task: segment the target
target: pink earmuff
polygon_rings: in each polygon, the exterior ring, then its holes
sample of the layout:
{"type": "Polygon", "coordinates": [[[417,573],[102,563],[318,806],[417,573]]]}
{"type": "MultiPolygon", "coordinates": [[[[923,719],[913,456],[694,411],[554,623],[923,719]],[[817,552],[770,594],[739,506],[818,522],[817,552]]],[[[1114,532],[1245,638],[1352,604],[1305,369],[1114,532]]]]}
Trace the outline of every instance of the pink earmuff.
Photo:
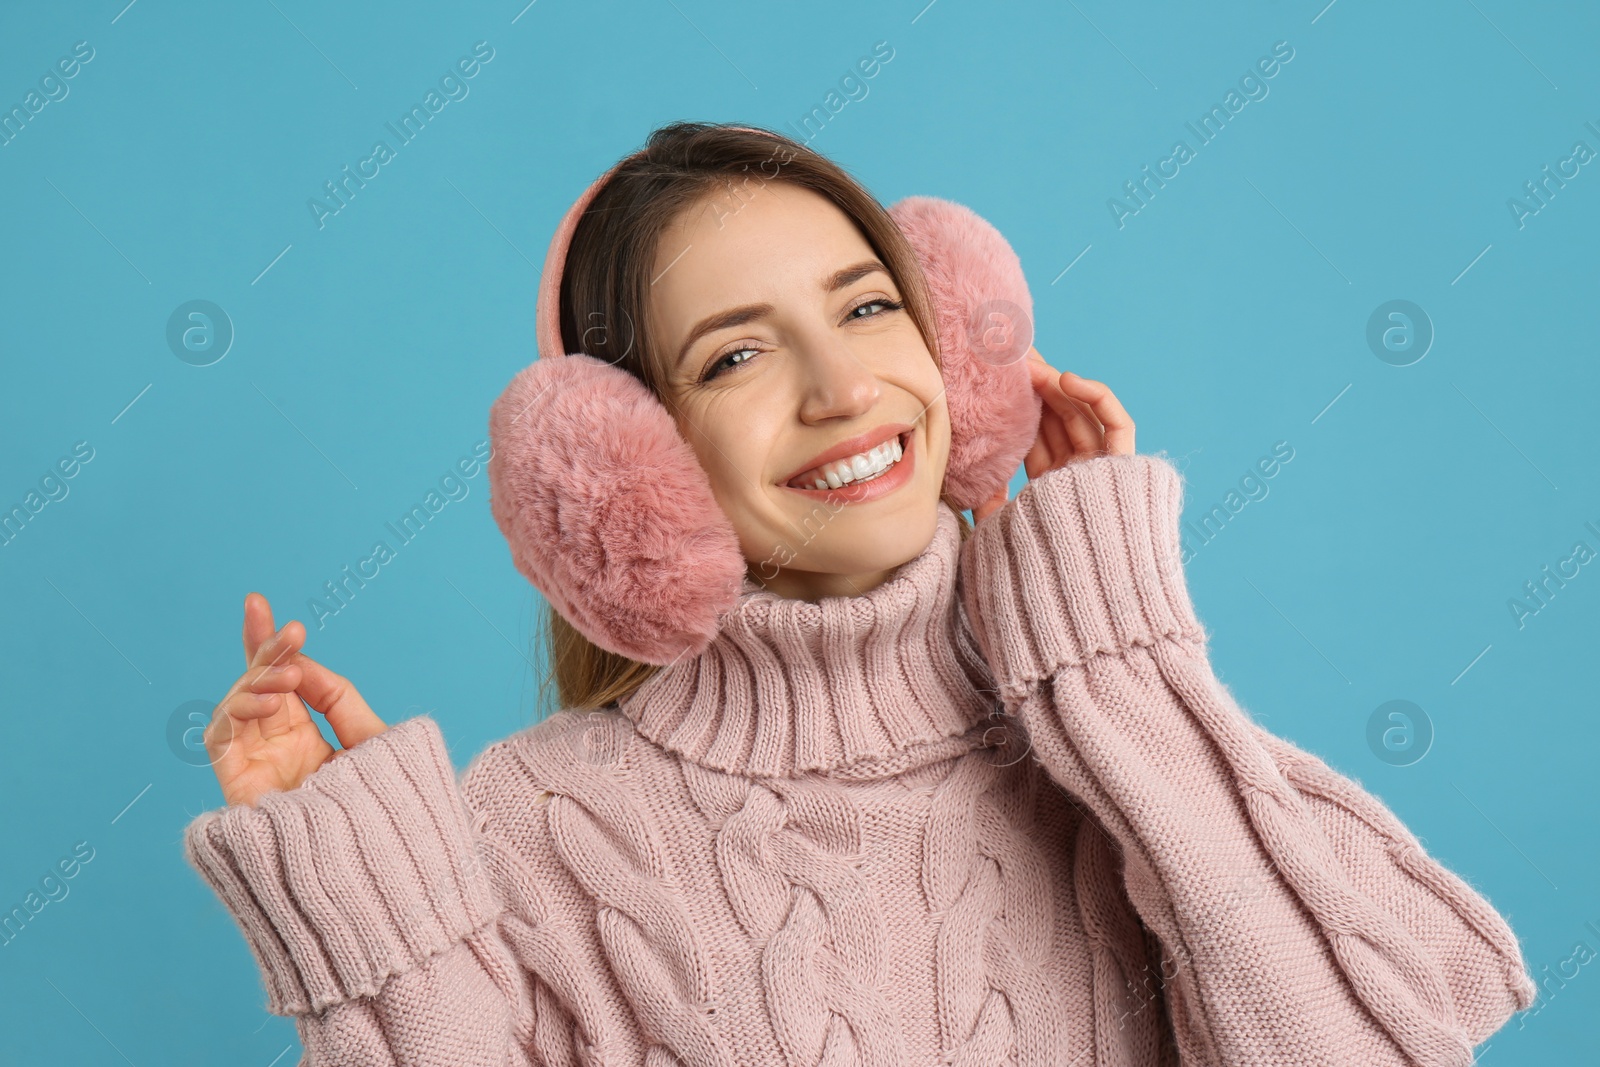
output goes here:
{"type": "MultiPolygon", "coordinates": [[[[747,566],[734,529],[714,498],[709,479],[666,407],[634,375],[584,353],[564,353],[559,320],[560,281],[576,220],[621,162],[597,179],[568,210],[550,245],[536,308],[539,359],[518,373],[490,409],[490,507],[511,548],[513,563],[570,623],[596,645],[639,662],[662,664],[703,651],[745,589],[747,566]]],[[[1032,301],[1017,254],[993,226],[962,204],[931,197],[908,197],[888,210],[918,255],[932,299],[952,436],[944,493],[964,511],[984,502],[1011,478],[1037,435],[1042,406],[1024,363],[1031,342],[1032,301]]]]}

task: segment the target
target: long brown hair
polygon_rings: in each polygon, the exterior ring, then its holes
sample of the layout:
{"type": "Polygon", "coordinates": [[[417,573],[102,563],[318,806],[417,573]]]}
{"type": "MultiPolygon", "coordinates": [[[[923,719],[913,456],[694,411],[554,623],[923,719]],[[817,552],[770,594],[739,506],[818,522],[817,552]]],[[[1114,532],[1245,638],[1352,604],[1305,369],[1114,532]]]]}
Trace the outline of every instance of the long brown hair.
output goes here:
{"type": "MultiPolygon", "coordinates": [[[[756,132],[720,124],[677,122],[653,130],[641,152],[625,162],[595,197],[575,226],[562,277],[559,315],[565,353],[581,352],[609,362],[640,379],[665,404],[666,358],[645,326],[652,270],[659,237],[681,211],[712,195],[721,198],[722,210],[733,212],[766,181],[783,181],[821,193],[852,219],[897,284],[905,304],[937,364],[941,359],[927,283],[912,247],[882,205],[844,169],[799,142],[771,131],[756,132]]],[[[547,653],[552,672],[541,688],[541,701],[552,677],[563,708],[599,708],[626,698],[661,668],[612,653],[593,644],[547,604],[547,653]]],[[[960,521],[963,541],[971,534],[971,523],[952,503],[960,521]]]]}

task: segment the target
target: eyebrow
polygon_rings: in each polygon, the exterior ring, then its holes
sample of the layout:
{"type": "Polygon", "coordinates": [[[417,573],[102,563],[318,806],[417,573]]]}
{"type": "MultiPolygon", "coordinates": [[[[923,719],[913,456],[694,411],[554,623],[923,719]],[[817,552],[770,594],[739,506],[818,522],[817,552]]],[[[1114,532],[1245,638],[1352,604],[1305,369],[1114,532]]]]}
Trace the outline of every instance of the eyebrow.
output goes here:
{"type": "MultiPolygon", "coordinates": [[[[677,355],[674,366],[680,366],[695,342],[707,334],[723,329],[739,326],[770,314],[776,309],[772,304],[763,302],[731,308],[704,318],[690,330],[677,355]]],[[[869,259],[839,269],[823,279],[821,288],[825,294],[836,292],[875,272],[889,273],[884,265],[876,259],[869,259]]]]}

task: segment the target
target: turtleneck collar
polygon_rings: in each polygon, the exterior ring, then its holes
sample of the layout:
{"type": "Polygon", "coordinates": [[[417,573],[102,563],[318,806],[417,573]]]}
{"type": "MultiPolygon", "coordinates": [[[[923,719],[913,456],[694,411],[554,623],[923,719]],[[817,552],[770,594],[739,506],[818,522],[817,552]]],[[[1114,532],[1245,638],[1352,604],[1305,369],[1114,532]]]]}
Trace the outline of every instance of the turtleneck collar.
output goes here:
{"type": "Polygon", "coordinates": [[[701,766],[749,777],[793,777],[813,772],[855,779],[888,777],[991,744],[999,710],[993,678],[973,640],[958,595],[960,518],[941,500],[935,536],[922,554],[898,566],[885,582],[861,596],[827,597],[815,602],[781,597],[747,576],[736,608],[727,614],[716,637],[699,656],[666,666],[618,705],[647,739],[701,766]]]}

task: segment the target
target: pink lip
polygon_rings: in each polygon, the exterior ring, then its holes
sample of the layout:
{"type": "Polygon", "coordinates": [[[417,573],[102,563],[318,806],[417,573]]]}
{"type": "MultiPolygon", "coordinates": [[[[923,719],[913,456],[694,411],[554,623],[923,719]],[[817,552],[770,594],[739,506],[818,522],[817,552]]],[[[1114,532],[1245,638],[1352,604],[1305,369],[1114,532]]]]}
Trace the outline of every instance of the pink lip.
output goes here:
{"type": "Polygon", "coordinates": [[[840,442],[782,478],[778,484],[788,487],[788,483],[800,475],[821,465],[868,451],[892,438],[908,433],[912,428],[911,424],[891,423],[840,442]]]}
{"type": "Polygon", "coordinates": [[[904,433],[902,459],[882,475],[867,482],[850,482],[837,489],[802,489],[784,483],[783,488],[815,499],[836,504],[857,504],[872,501],[894,492],[909,482],[914,475],[918,452],[913,446],[913,436],[908,428],[904,433]]]}

